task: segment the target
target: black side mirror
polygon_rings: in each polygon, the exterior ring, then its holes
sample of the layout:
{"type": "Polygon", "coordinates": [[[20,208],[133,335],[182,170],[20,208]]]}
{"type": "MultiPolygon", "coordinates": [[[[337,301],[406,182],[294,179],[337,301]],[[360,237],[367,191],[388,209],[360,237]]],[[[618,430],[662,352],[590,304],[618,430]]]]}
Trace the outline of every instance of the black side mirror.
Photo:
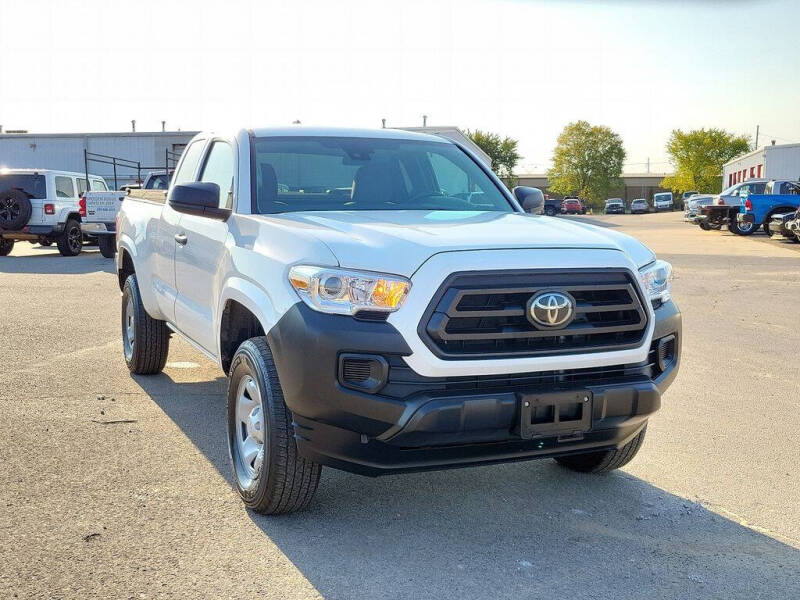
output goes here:
{"type": "Polygon", "coordinates": [[[526,213],[537,214],[542,214],[544,207],[544,195],[540,189],[526,186],[518,186],[513,188],[513,194],[526,213]]]}
{"type": "Polygon", "coordinates": [[[220,189],[216,183],[204,182],[194,182],[173,186],[169,196],[169,204],[175,210],[182,213],[208,217],[213,219],[226,220],[231,214],[230,209],[219,207],[220,189]]]}

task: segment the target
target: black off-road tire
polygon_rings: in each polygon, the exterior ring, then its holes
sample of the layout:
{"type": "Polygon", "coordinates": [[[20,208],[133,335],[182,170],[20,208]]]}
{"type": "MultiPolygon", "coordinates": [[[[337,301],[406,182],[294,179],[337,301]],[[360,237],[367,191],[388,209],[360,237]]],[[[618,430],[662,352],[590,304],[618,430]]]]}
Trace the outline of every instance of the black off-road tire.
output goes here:
{"type": "Polygon", "coordinates": [[[165,322],[153,318],[148,315],[142,303],[136,275],[129,275],[124,285],[122,297],[122,326],[123,354],[127,365],[131,373],[145,375],[156,374],[162,371],[166,363],[169,350],[170,331],[165,322]],[[130,324],[134,333],[134,339],[132,344],[128,343],[129,337],[127,332],[128,324],[128,306],[132,309],[130,324]]]}
{"type": "Polygon", "coordinates": [[[293,432],[291,412],[285,404],[276,368],[266,338],[262,336],[249,339],[241,344],[234,357],[230,368],[227,406],[228,410],[228,443],[235,484],[246,506],[257,512],[270,515],[296,512],[306,508],[312,499],[318,485],[322,466],[299,456],[293,432]],[[255,380],[261,397],[260,402],[264,425],[263,459],[255,461],[255,477],[248,476],[236,437],[241,434],[236,412],[240,384],[247,375],[255,380]]]}
{"type": "Polygon", "coordinates": [[[4,229],[14,231],[22,229],[28,222],[32,213],[32,206],[27,194],[17,189],[9,189],[4,191],[0,192],[0,229],[4,229]]]}
{"type": "Polygon", "coordinates": [[[571,470],[587,473],[607,473],[623,466],[632,460],[639,450],[645,437],[646,425],[633,439],[619,449],[570,455],[556,458],[556,462],[571,470]]]}
{"type": "Polygon", "coordinates": [[[770,223],[772,216],[768,215],[767,219],[763,225],[762,227],[764,232],[768,237],[772,237],[774,235],[770,228],[770,223]]]}
{"type": "Polygon", "coordinates": [[[100,235],[98,238],[98,244],[101,255],[106,258],[114,258],[116,251],[116,235],[100,235]]]}
{"type": "Polygon", "coordinates": [[[15,242],[12,240],[0,239],[0,256],[8,256],[13,249],[15,242]]]}
{"type": "Polygon", "coordinates": [[[83,236],[80,227],[80,222],[74,219],[67,219],[63,233],[58,237],[56,241],[58,249],[61,255],[66,257],[70,257],[79,255],[82,249],[83,241],[83,236]]]}
{"type": "Polygon", "coordinates": [[[699,221],[698,225],[703,231],[707,231],[711,230],[711,226],[707,223],[704,221],[699,221]]]}

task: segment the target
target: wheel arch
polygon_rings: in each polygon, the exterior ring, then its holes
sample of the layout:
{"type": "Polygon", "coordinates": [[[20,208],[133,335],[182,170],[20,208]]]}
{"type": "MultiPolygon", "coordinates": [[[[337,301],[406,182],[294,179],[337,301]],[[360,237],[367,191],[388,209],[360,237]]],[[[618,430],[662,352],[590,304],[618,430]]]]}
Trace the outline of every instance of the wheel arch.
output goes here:
{"type": "Polygon", "coordinates": [[[223,371],[227,374],[236,350],[243,341],[252,337],[265,336],[278,319],[272,302],[267,294],[260,288],[251,282],[237,277],[227,280],[221,295],[218,309],[217,330],[218,356],[223,371]]]}

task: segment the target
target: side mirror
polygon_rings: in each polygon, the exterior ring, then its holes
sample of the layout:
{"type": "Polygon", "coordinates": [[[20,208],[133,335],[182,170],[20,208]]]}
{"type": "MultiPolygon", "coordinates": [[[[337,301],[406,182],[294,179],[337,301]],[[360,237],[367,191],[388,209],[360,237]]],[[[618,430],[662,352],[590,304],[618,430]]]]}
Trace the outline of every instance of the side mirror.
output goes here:
{"type": "Polygon", "coordinates": [[[169,196],[169,205],[178,212],[197,215],[220,220],[226,220],[230,215],[230,209],[219,207],[220,189],[216,183],[204,182],[195,182],[173,186],[169,196]]]}
{"type": "Polygon", "coordinates": [[[513,194],[526,213],[537,214],[542,214],[544,209],[544,195],[540,189],[532,187],[522,186],[513,187],[513,194]]]}

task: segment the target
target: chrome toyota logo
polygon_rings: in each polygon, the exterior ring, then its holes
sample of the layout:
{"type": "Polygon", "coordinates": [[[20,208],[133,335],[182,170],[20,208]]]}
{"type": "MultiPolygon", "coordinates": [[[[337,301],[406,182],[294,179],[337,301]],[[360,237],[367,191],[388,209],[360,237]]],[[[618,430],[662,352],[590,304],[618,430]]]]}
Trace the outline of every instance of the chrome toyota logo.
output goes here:
{"type": "Polygon", "coordinates": [[[536,325],[542,328],[563,328],[574,318],[575,300],[568,294],[559,292],[547,291],[533,296],[529,302],[528,309],[529,318],[536,325]]]}

